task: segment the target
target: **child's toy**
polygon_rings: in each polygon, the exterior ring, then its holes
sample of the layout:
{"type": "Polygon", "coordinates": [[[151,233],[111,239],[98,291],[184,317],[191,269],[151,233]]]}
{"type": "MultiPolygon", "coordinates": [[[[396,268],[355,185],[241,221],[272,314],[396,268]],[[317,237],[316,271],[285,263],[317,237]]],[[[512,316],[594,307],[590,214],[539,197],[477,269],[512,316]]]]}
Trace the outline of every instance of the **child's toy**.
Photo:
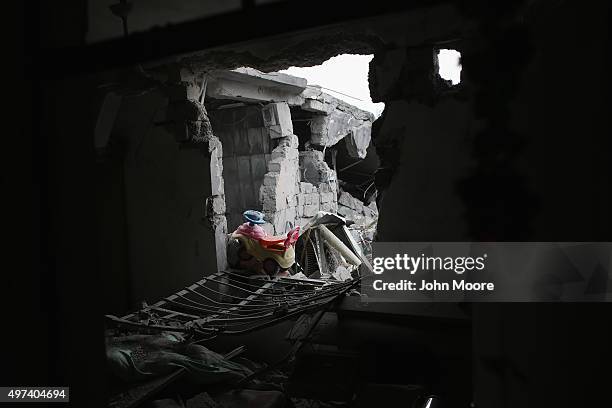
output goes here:
{"type": "Polygon", "coordinates": [[[255,273],[264,273],[271,276],[288,274],[288,270],[295,262],[295,251],[294,246],[299,236],[299,226],[290,230],[287,236],[270,236],[260,225],[265,223],[263,213],[253,210],[247,210],[242,214],[246,222],[241,225],[230,235],[227,248],[228,252],[228,263],[232,268],[249,270],[255,273]]]}

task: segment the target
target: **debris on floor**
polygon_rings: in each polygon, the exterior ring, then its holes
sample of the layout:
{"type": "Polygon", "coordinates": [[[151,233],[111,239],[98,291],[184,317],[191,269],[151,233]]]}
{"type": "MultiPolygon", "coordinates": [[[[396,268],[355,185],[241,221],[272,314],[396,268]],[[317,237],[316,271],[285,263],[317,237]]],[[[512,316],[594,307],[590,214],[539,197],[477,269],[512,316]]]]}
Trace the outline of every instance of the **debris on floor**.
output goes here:
{"type": "MultiPolygon", "coordinates": [[[[321,311],[341,297],[350,294],[359,282],[359,277],[347,281],[312,279],[298,279],[279,276],[249,276],[238,271],[223,271],[211,275],[151,305],[144,303],[141,309],[123,317],[107,315],[107,362],[119,389],[112,399],[111,408],[122,408],[135,406],[171,383],[182,379],[197,386],[218,387],[226,390],[247,388],[262,391],[282,391],[281,385],[286,381],[286,374],[237,356],[245,349],[241,346],[222,355],[197,343],[210,341],[219,337],[247,335],[280,322],[321,311]]],[[[280,397],[234,393],[224,401],[258,401],[267,406],[279,406],[280,397]]],[[[298,343],[304,335],[299,335],[293,342],[298,343]]],[[[305,330],[309,333],[310,319],[305,330]]],[[[170,407],[174,402],[164,401],[170,407]]]]}
{"type": "Polygon", "coordinates": [[[359,275],[359,267],[365,262],[370,263],[363,255],[363,248],[355,239],[348,226],[349,222],[344,218],[336,214],[324,212],[318,212],[303,228],[296,245],[296,264],[303,274],[309,278],[332,279],[342,281],[349,280],[359,275]]]}
{"type": "Polygon", "coordinates": [[[253,210],[246,210],[243,215],[245,221],[228,237],[227,250],[228,263],[233,268],[245,271],[254,275],[271,276],[291,276],[297,278],[333,279],[339,281],[347,281],[358,275],[358,268],[364,261],[364,248],[369,248],[361,231],[349,228],[349,222],[339,215],[320,211],[302,228],[298,227],[293,228],[284,236],[270,236],[262,226],[265,222],[263,213],[253,210]],[[359,238],[360,242],[356,240],[355,236],[359,238]]]}
{"type": "Polygon", "coordinates": [[[287,400],[284,394],[278,391],[263,391],[247,389],[241,390],[233,390],[218,396],[217,401],[219,408],[247,407],[268,408],[285,408],[287,400]]]}
{"type": "Polygon", "coordinates": [[[200,384],[211,384],[232,381],[238,381],[253,373],[247,367],[231,361],[225,357],[201,345],[188,343],[182,336],[176,333],[163,332],[155,335],[143,335],[135,334],[127,336],[107,338],[106,352],[108,365],[111,372],[123,381],[130,382],[140,381],[171,373],[178,368],[185,368],[190,381],[200,384]]]}

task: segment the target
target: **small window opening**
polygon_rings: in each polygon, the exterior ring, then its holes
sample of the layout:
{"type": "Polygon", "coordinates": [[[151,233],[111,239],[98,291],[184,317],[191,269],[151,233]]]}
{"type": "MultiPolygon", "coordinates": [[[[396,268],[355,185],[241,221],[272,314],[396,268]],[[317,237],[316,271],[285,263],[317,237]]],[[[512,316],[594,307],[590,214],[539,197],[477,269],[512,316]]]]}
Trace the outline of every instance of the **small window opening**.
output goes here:
{"type": "Polygon", "coordinates": [[[462,67],[460,62],[461,54],[457,50],[449,49],[440,49],[437,54],[438,62],[438,73],[441,78],[451,81],[452,85],[460,84],[462,67]]]}

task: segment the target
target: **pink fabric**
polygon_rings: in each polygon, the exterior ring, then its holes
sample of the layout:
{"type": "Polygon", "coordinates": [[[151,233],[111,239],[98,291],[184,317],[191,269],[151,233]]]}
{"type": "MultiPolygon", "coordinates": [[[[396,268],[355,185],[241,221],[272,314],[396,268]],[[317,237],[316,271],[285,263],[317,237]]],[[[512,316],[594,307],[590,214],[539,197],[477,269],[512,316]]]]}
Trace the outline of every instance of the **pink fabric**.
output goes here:
{"type": "Polygon", "coordinates": [[[237,232],[241,234],[257,240],[261,239],[267,236],[267,234],[263,228],[256,224],[252,226],[248,223],[244,223],[238,227],[237,232]]]}
{"type": "Polygon", "coordinates": [[[284,243],[284,246],[288,248],[288,247],[292,245],[298,240],[300,228],[301,227],[297,226],[296,227],[289,231],[288,235],[287,233],[287,238],[284,243]]]}

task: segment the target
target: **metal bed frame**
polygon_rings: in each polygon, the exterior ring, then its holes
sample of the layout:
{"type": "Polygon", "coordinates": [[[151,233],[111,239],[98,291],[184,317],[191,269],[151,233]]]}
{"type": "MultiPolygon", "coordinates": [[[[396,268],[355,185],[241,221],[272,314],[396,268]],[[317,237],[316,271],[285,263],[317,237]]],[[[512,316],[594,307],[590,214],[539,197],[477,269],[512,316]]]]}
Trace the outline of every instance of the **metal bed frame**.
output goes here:
{"type": "Polygon", "coordinates": [[[240,335],[271,326],[290,318],[322,308],[352,289],[360,282],[359,278],[343,282],[331,280],[309,279],[297,279],[285,277],[266,278],[245,276],[238,271],[227,270],[212,274],[177,292],[151,305],[144,303],[140,309],[123,317],[106,315],[107,321],[112,325],[129,328],[136,330],[182,332],[195,341],[209,340],[221,335],[240,335]]]}

